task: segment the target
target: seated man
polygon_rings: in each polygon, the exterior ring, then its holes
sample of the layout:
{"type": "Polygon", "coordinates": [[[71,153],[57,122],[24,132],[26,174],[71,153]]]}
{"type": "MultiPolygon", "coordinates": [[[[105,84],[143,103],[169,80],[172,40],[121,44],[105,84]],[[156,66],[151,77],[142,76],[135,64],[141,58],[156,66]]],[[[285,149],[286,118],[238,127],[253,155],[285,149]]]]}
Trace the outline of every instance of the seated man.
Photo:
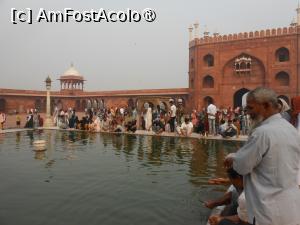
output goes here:
{"type": "Polygon", "coordinates": [[[226,138],[227,137],[232,137],[236,135],[237,135],[237,127],[234,125],[232,120],[228,120],[228,128],[223,132],[222,137],[226,138]]]}
{"type": "Polygon", "coordinates": [[[182,123],[182,124],[179,131],[177,132],[181,135],[186,136],[190,136],[192,134],[193,130],[193,125],[189,118],[187,117],[186,116],[184,123],[182,123]]]}
{"type": "Polygon", "coordinates": [[[159,117],[155,119],[153,123],[153,131],[157,134],[161,134],[164,130],[165,127],[164,120],[163,118],[159,118],[159,117]]]}
{"type": "Polygon", "coordinates": [[[108,121],[106,115],[103,120],[102,126],[101,127],[101,131],[108,132],[110,127],[109,120],[108,121]]]}
{"type": "Polygon", "coordinates": [[[224,119],[223,118],[220,122],[220,124],[218,132],[220,135],[223,135],[226,130],[227,130],[228,126],[228,125],[224,119]]]}
{"type": "Polygon", "coordinates": [[[134,118],[134,120],[132,120],[128,126],[128,130],[129,132],[133,132],[134,133],[137,129],[137,122],[134,118]]]}

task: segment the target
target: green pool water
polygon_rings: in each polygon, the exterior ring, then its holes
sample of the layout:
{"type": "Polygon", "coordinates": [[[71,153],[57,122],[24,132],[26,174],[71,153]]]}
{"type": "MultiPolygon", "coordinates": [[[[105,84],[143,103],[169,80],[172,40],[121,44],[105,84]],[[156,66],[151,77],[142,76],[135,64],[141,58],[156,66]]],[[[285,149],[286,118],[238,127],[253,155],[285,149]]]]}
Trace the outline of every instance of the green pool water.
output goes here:
{"type": "Polygon", "coordinates": [[[226,176],[222,163],[224,158],[228,153],[236,151],[243,143],[236,142],[166,137],[89,133],[72,131],[49,131],[27,131],[15,133],[0,134],[0,225],[7,225],[171,225],[193,225],[206,224],[210,211],[203,206],[202,201],[220,196],[227,187],[206,184],[209,178],[216,177],[222,177],[226,176]],[[34,140],[46,140],[46,152],[35,152],[33,144],[34,140]]]}

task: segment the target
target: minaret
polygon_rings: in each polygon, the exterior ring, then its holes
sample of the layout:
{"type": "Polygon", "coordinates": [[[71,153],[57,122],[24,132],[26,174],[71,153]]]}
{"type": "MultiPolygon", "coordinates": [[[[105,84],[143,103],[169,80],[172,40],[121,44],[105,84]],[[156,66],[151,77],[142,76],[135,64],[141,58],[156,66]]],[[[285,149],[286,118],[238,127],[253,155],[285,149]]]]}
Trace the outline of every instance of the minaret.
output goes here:
{"type": "Polygon", "coordinates": [[[189,31],[189,41],[192,41],[193,39],[193,35],[192,31],[193,33],[193,28],[191,24],[188,29],[189,31]]]}
{"type": "Polygon", "coordinates": [[[193,36],[197,39],[201,38],[200,37],[199,27],[199,23],[197,20],[194,24],[195,31],[194,35],[196,36],[193,36]]]}
{"type": "Polygon", "coordinates": [[[299,27],[300,23],[300,6],[298,1],[298,6],[296,10],[297,14],[297,24],[299,27]]]}

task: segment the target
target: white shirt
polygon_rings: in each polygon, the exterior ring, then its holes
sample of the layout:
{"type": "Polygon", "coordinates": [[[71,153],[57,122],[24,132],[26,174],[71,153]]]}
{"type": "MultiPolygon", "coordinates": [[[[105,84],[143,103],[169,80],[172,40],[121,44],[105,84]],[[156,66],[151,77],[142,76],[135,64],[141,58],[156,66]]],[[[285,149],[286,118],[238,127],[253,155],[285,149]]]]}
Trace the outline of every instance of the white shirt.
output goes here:
{"type": "Polygon", "coordinates": [[[215,119],[215,114],[217,113],[217,109],[215,105],[213,104],[211,104],[207,107],[208,119],[215,119]]]}
{"type": "Polygon", "coordinates": [[[193,125],[192,122],[189,122],[187,125],[184,121],[184,123],[182,123],[181,128],[182,129],[187,131],[187,134],[191,134],[193,129],[193,125]]]}
{"type": "Polygon", "coordinates": [[[246,222],[248,221],[248,217],[246,205],[246,200],[244,192],[244,190],[240,195],[238,199],[238,205],[237,212],[238,216],[242,221],[246,222]]]}
{"type": "Polygon", "coordinates": [[[225,123],[220,125],[219,130],[220,128],[220,132],[225,132],[228,127],[228,125],[225,121],[225,123]]]}
{"type": "Polygon", "coordinates": [[[175,117],[176,115],[176,111],[177,109],[175,105],[172,105],[170,109],[171,109],[171,117],[175,117]]]}

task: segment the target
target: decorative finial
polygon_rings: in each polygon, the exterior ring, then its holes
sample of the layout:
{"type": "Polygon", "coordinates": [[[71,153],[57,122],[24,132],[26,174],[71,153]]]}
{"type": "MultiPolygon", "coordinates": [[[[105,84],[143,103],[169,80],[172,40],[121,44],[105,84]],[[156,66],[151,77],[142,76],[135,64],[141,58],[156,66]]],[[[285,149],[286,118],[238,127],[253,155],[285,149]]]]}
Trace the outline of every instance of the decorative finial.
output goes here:
{"type": "Polygon", "coordinates": [[[193,40],[193,36],[192,31],[193,33],[193,28],[191,24],[188,29],[189,31],[189,41],[192,41],[193,40]]]}
{"type": "Polygon", "coordinates": [[[214,38],[215,37],[219,36],[219,33],[217,29],[216,28],[213,34],[214,38]]]}
{"type": "Polygon", "coordinates": [[[194,36],[195,34],[195,38],[200,38],[199,26],[199,22],[197,20],[194,24],[195,31],[194,36]]]}
{"type": "Polygon", "coordinates": [[[204,37],[208,37],[209,36],[209,32],[206,25],[205,26],[204,31],[203,35],[204,33],[204,37]]]}
{"type": "Polygon", "coordinates": [[[297,26],[297,22],[295,18],[293,18],[291,22],[290,26],[295,27],[293,26],[297,26]]]}

